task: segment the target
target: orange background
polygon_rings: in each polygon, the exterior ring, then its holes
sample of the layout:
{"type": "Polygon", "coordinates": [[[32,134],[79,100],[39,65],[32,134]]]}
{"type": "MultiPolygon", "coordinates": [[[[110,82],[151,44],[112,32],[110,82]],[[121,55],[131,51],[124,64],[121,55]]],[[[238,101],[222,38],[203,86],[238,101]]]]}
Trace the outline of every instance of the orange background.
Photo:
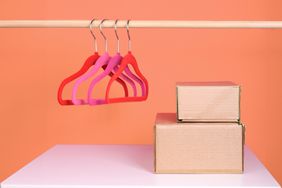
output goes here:
{"type": "MultiPolygon", "coordinates": [[[[150,95],[147,102],[119,104],[92,107],[86,106],[62,107],[57,103],[56,94],[59,83],[64,78],[79,69],[83,62],[93,51],[93,42],[88,29],[0,29],[0,90],[0,181],[4,179],[32,160],[36,156],[56,144],[151,144],[153,140],[153,129],[155,114],[159,112],[175,112],[175,81],[203,81],[230,80],[242,85],[242,120],[247,126],[246,142],[276,178],[282,184],[281,108],[282,102],[281,76],[282,64],[282,30],[234,29],[131,29],[133,51],[143,72],[150,82],[150,95]]],[[[282,0],[247,0],[227,1],[223,0],[207,1],[178,0],[172,1],[163,0],[153,1],[149,0],[137,1],[124,0],[98,1],[83,0],[79,1],[60,1],[50,0],[40,1],[32,0],[22,1],[0,0],[0,19],[89,19],[93,18],[128,19],[137,19],[217,20],[282,20],[282,0]]],[[[109,38],[110,53],[116,49],[113,29],[106,29],[106,34],[109,38]]],[[[126,30],[119,30],[122,45],[121,52],[126,53],[126,30]]],[[[102,82],[94,95],[102,95],[106,82],[102,82]]],[[[104,49],[104,45],[98,32],[100,54],[104,49]]],[[[117,86],[114,91],[114,95],[118,95],[120,90],[117,86]]],[[[70,97],[70,88],[63,94],[70,97]]]]}

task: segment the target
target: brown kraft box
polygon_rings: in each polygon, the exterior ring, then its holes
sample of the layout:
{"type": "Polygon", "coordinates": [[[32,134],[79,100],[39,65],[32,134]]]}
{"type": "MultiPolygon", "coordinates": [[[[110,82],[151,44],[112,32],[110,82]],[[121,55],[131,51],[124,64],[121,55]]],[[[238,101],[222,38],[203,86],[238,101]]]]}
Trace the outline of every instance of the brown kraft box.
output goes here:
{"type": "Polygon", "coordinates": [[[231,82],[226,81],[224,82],[178,82],[176,86],[177,98],[177,117],[178,121],[191,122],[239,122],[240,118],[240,86],[235,84],[231,82]]]}
{"type": "Polygon", "coordinates": [[[159,113],[156,118],[155,133],[155,172],[158,173],[242,173],[244,164],[243,159],[243,152],[245,129],[243,125],[238,123],[176,123],[176,113],[159,113]]]}

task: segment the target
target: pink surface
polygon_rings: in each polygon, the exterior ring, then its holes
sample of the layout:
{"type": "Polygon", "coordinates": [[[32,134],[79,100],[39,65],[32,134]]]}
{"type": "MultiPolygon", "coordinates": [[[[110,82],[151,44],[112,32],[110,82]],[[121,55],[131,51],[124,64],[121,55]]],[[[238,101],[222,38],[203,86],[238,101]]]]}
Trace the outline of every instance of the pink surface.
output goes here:
{"type": "Polygon", "coordinates": [[[197,186],[206,187],[210,186],[231,187],[280,187],[279,185],[263,165],[248,148],[245,148],[245,170],[244,174],[153,174],[153,147],[149,145],[57,145],[40,156],[1,183],[1,188],[42,188],[51,187],[70,188],[99,187],[104,186],[108,188],[115,187],[173,187],[193,187],[197,186]]]}

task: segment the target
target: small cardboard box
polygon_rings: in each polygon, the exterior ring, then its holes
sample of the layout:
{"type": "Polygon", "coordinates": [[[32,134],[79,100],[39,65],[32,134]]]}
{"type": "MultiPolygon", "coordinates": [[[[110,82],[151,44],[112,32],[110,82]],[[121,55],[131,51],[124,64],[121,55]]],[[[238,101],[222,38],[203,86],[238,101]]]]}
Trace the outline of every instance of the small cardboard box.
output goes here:
{"type": "Polygon", "coordinates": [[[155,129],[155,172],[158,173],[243,173],[243,156],[244,134],[245,130],[243,125],[236,123],[176,123],[176,113],[162,113],[157,115],[155,129]]]}
{"type": "Polygon", "coordinates": [[[179,121],[190,122],[239,122],[240,118],[240,86],[235,84],[231,82],[187,82],[177,83],[176,89],[177,91],[177,118],[179,121]]]}

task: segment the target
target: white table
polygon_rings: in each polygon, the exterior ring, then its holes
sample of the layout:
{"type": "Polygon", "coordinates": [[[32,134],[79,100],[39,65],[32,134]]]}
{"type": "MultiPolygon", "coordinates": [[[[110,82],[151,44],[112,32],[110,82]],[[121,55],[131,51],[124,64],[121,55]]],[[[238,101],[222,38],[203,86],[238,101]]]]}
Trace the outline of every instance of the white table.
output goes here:
{"type": "Polygon", "coordinates": [[[40,156],[1,183],[1,188],[94,188],[136,187],[140,188],[151,187],[149,188],[158,187],[166,188],[171,187],[206,187],[211,186],[230,187],[280,187],[279,185],[263,165],[248,148],[245,148],[245,170],[244,174],[153,174],[153,148],[149,145],[57,145],[40,156]]]}

